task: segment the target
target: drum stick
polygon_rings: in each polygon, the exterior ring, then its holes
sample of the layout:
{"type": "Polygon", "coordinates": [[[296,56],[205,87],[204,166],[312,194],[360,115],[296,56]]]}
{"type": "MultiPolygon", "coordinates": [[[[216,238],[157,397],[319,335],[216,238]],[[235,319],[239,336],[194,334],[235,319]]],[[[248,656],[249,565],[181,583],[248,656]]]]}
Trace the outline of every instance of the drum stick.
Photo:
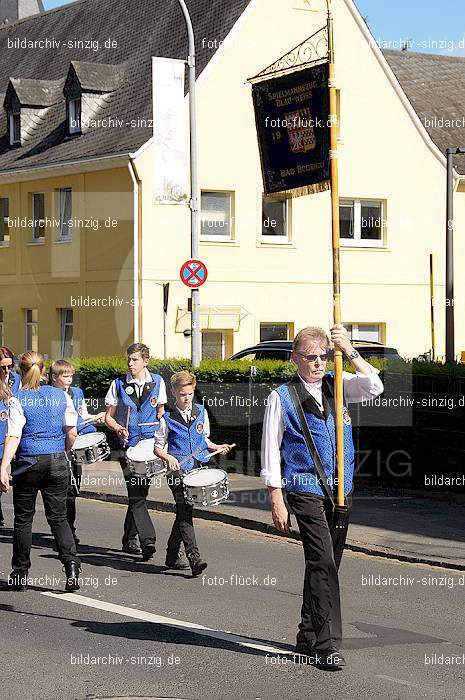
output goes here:
{"type": "MultiPolygon", "coordinates": [[[[219,449],[215,451],[210,453],[209,455],[209,459],[215,455],[221,453],[222,451],[221,447],[220,449],[219,449]]],[[[236,446],[236,443],[232,443],[234,444],[232,444],[228,446],[232,448],[236,446]]]]}
{"type": "Polygon", "coordinates": [[[157,422],[148,422],[138,423],[139,426],[151,426],[158,425],[159,423],[159,421],[155,421],[157,422]]]}
{"type": "MultiPolygon", "coordinates": [[[[126,423],[125,428],[127,432],[128,430],[129,423],[131,408],[131,406],[128,406],[127,413],[126,423]]],[[[127,442],[127,438],[124,442],[126,444],[127,442]]]]}

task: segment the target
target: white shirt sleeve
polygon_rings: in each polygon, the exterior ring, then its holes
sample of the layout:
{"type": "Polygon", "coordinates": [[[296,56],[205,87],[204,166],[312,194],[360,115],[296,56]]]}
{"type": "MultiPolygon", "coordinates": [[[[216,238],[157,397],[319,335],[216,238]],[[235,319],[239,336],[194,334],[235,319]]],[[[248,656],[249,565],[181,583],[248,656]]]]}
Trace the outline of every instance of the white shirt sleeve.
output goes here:
{"type": "Polygon", "coordinates": [[[154,434],[155,443],[155,447],[157,447],[164,450],[167,443],[168,433],[168,428],[165,419],[161,417],[159,424],[154,434]]]}
{"type": "Polygon", "coordinates": [[[264,416],[261,449],[261,476],[266,486],[278,487],[282,487],[281,460],[281,452],[280,450],[285,427],[283,413],[279,395],[276,391],[272,391],[268,398],[264,416]]]}
{"type": "Polygon", "coordinates": [[[206,441],[208,448],[213,449],[215,449],[214,444],[209,438],[210,434],[210,423],[208,413],[206,409],[204,409],[204,433],[206,441]]]}
{"type": "Polygon", "coordinates": [[[384,387],[379,375],[379,370],[373,367],[370,375],[364,375],[359,372],[354,373],[343,372],[344,395],[348,403],[358,403],[365,399],[371,399],[378,396],[384,391],[384,387]]]}
{"type": "Polygon", "coordinates": [[[64,419],[64,427],[77,427],[78,415],[75,409],[71,396],[66,392],[66,407],[64,419]]]}
{"type": "Polygon", "coordinates": [[[157,406],[161,404],[166,404],[167,402],[167,395],[165,382],[164,381],[162,377],[160,380],[159,396],[158,397],[157,406]]]}
{"type": "Polygon", "coordinates": [[[7,436],[12,437],[21,438],[23,428],[26,422],[26,421],[22,407],[17,399],[12,396],[9,401],[9,410],[8,425],[7,436]]]}
{"type": "Polygon", "coordinates": [[[117,381],[113,380],[106,395],[105,400],[105,405],[108,406],[117,406],[118,402],[118,400],[116,388],[116,382],[117,381]]]}

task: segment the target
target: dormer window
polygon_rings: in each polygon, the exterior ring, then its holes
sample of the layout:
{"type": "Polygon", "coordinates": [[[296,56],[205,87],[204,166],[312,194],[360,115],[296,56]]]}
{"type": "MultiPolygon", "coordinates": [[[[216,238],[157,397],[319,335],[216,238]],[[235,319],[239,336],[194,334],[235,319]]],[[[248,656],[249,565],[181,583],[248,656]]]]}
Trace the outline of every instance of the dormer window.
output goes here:
{"type": "Polygon", "coordinates": [[[81,133],[81,112],[82,108],[81,103],[81,97],[78,98],[70,99],[68,103],[68,124],[69,134],[76,134],[81,133]]]}
{"type": "Polygon", "coordinates": [[[9,112],[9,142],[11,146],[17,145],[21,145],[21,119],[20,112],[9,112]]]}

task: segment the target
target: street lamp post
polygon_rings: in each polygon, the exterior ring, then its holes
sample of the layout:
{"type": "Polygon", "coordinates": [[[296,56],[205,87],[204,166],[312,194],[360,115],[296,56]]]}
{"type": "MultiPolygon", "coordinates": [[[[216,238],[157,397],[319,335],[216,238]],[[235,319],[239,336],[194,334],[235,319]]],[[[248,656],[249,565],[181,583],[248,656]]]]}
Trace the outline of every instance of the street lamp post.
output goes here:
{"type": "MultiPolygon", "coordinates": [[[[191,218],[191,259],[198,259],[199,255],[199,201],[196,124],[196,64],[195,41],[192,23],[188,9],[184,0],[178,0],[182,10],[186,23],[188,35],[188,56],[187,63],[188,69],[189,103],[190,145],[190,170],[191,192],[190,202],[191,218]]],[[[199,289],[191,289],[191,357],[193,366],[198,367],[200,363],[201,350],[200,335],[199,289]]]]}
{"type": "Polygon", "coordinates": [[[446,213],[446,362],[454,363],[455,359],[454,318],[454,280],[453,257],[453,194],[454,189],[453,174],[453,156],[459,154],[465,154],[465,148],[446,148],[447,166],[447,190],[446,213]]]}

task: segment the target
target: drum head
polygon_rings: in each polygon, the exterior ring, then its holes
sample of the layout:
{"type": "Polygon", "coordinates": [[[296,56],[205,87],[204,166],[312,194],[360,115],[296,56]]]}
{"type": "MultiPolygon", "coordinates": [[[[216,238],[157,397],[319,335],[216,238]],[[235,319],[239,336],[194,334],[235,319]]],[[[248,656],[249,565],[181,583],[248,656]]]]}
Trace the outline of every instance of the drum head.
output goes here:
{"type": "Polygon", "coordinates": [[[73,449],[84,449],[99,444],[103,440],[105,440],[105,434],[97,432],[95,433],[90,433],[78,436],[75,441],[73,445],[73,449]]]}
{"type": "Polygon", "coordinates": [[[224,480],[227,476],[226,472],[220,469],[213,469],[198,469],[191,472],[184,477],[183,481],[186,486],[208,486],[219,483],[224,480]]]}
{"type": "Polygon", "coordinates": [[[152,461],[157,459],[153,452],[155,440],[152,438],[142,440],[136,445],[129,448],[128,449],[126,454],[128,459],[141,462],[152,461]]]}

